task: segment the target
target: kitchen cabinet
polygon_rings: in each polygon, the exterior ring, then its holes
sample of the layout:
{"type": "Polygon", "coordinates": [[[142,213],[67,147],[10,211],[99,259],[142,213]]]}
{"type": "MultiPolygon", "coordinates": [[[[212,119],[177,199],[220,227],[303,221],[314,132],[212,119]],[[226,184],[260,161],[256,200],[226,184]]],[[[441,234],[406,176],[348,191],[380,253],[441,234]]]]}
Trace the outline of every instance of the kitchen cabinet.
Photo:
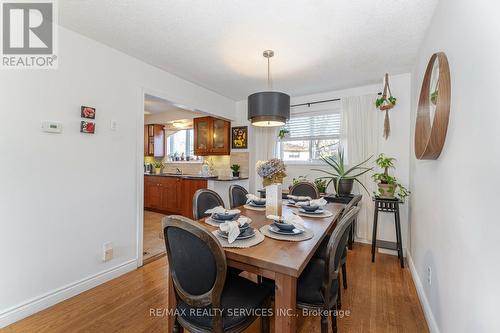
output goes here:
{"type": "Polygon", "coordinates": [[[194,194],[198,189],[207,188],[207,180],[203,179],[188,179],[180,177],[162,176],[145,176],[144,183],[144,208],[155,211],[168,214],[177,214],[192,218],[192,199],[194,194]]]}
{"type": "Polygon", "coordinates": [[[144,126],[144,155],[147,156],[160,157],[164,157],[165,153],[165,148],[164,127],[163,125],[153,124],[149,124],[144,126]]]}
{"type": "Polygon", "coordinates": [[[199,156],[216,155],[230,155],[230,122],[222,119],[210,117],[193,118],[194,134],[194,154],[199,156]]]}

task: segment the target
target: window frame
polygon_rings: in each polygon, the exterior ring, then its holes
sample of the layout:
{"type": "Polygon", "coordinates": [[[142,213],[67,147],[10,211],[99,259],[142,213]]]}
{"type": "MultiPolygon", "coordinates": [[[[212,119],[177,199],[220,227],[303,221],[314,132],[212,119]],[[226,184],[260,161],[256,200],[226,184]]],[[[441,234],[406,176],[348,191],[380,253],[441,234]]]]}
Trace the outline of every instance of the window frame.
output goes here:
{"type": "Polygon", "coordinates": [[[170,156],[173,155],[174,142],[171,137],[175,135],[179,132],[184,130],[186,137],[184,150],[185,156],[192,150],[193,154],[189,156],[198,156],[194,154],[194,128],[186,128],[181,130],[167,137],[166,138],[166,144],[167,148],[166,155],[166,163],[203,163],[203,157],[200,156],[200,160],[193,160],[185,161],[187,160],[180,161],[176,161],[170,160],[170,156]]]}

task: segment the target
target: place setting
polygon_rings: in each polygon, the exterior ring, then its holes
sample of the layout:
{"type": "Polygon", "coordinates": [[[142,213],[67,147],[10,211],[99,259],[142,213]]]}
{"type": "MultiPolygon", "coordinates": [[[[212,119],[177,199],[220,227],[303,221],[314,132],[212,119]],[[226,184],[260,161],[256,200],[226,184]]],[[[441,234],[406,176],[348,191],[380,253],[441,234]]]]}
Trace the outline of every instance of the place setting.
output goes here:
{"type": "Polygon", "coordinates": [[[300,201],[296,202],[295,206],[297,210],[294,213],[301,216],[324,218],[333,216],[333,213],[325,209],[324,207],[328,202],[323,198],[318,199],[300,201]]]}
{"type": "Polygon", "coordinates": [[[308,196],[303,196],[287,195],[287,199],[282,202],[287,206],[298,207],[298,203],[305,202],[312,200],[312,198],[308,196]]]}
{"type": "Polygon", "coordinates": [[[260,211],[265,211],[266,209],[266,200],[265,198],[261,198],[253,194],[248,194],[246,195],[247,199],[246,204],[245,203],[244,208],[251,210],[260,211]]]}
{"type": "Polygon", "coordinates": [[[260,228],[260,232],[267,237],[279,240],[296,241],[303,241],[312,238],[314,235],[313,231],[305,227],[303,219],[299,216],[294,214],[291,214],[284,217],[283,216],[269,215],[266,217],[274,222],[272,224],[263,226],[260,228]]]}
{"type": "Polygon", "coordinates": [[[211,215],[205,219],[205,223],[219,228],[211,233],[219,240],[219,241],[223,247],[247,248],[258,244],[264,240],[264,236],[259,231],[249,225],[253,222],[250,218],[240,215],[240,211],[236,209],[228,210],[220,206],[208,210],[204,213],[211,214],[211,215]]]}

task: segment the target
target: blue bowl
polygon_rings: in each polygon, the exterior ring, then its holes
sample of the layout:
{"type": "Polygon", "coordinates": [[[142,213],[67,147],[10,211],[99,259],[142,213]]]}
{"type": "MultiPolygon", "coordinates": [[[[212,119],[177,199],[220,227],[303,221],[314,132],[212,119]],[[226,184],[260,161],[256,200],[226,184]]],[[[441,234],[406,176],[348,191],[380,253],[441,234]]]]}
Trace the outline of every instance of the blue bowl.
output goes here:
{"type": "Polygon", "coordinates": [[[309,212],[313,212],[319,209],[319,206],[315,206],[305,205],[303,206],[299,206],[302,208],[306,211],[309,212]]]}
{"type": "Polygon", "coordinates": [[[262,198],[263,199],[256,199],[252,200],[252,203],[256,205],[265,205],[266,203],[266,199],[262,198]]]}
{"type": "Polygon", "coordinates": [[[295,227],[294,225],[282,222],[274,222],[274,225],[280,229],[280,230],[287,231],[291,231],[296,228],[295,227]]]}
{"type": "Polygon", "coordinates": [[[212,216],[214,219],[219,220],[227,221],[232,220],[239,218],[240,214],[238,213],[234,214],[224,213],[214,213],[212,216]]]}

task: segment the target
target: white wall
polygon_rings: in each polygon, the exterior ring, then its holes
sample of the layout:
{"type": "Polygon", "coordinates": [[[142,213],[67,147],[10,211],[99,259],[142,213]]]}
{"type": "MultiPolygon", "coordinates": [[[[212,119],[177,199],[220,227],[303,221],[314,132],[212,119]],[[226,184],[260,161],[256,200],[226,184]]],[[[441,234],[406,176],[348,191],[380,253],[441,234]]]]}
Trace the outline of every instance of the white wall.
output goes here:
{"type": "MultiPolygon", "coordinates": [[[[373,112],[378,112],[379,143],[378,141],[379,151],[397,158],[397,168],[393,174],[405,185],[409,185],[409,155],[410,135],[411,74],[402,74],[389,77],[393,95],[398,98],[398,105],[390,112],[391,134],[387,141],[382,136],[383,130],[384,114],[374,108],[373,112]]],[[[343,90],[303,96],[292,96],[291,103],[296,104],[343,97],[378,93],[383,87],[381,79],[381,84],[361,86],[343,90]]],[[[323,175],[319,172],[310,170],[314,168],[326,168],[320,165],[287,165],[287,176],[284,181],[285,186],[289,185],[294,177],[302,175],[308,175],[308,179],[312,180],[317,177],[323,175]]],[[[378,238],[387,240],[396,241],[393,215],[381,214],[380,218],[378,238]]],[[[256,160],[255,153],[259,147],[268,144],[261,137],[254,135],[254,130],[250,124],[250,171],[254,170],[256,160]]],[[[408,204],[403,204],[401,208],[401,216],[403,243],[404,247],[408,247],[408,226],[408,204]]],[[[373,220],[358,225],[358,240],[367,242],[371,240],[372,225],[373,220]]],[[[252,192],[262,187],[262,179],[254,172],[250,172],[250,188],[252,192]]],[[[241,119],[246,118],[247,110],[246,100],[237,102],[237,109],[241,119]]]]}
{"type": "Polygon", "coordinates": [[[0,327],[112,277],[136,267],[137,219],[141,212],[138,208],[137,197],[142,198],[142,146],[142,138],[143,100],[143,89],[160,97],[200,110],[228,118],[234,118],[235,103],[230,100],[65,29],[59,28],[59,68],[55,70],[3,70],[0,77],[0,112],[3,125],[0,144],[0,225],[0,261],[2,265],[0,276],[0,327]],[[80,105],[89,105],[97,108],[96,135],[79,134],[80,105]],[[41,133],[40,126],[43,119],[63,122],[63,134],[41,133]],[[114,259],[106,263],[100,262],[103,242],[112,242],[115,250],[114,259]],[[114,133],[109,127],[111,118],[118,121],[118,130],[114,133]]]}
{"type": "Polygon", "coordinates": [[[500,127],[499,97],[500,77],[500,21],[498,17],[500,4],[494,1],[442,0],[439,4],[418,56],[413,78],[412,131],[414,126],[417,101],[427,62],[433,53],[443,51],[447,54],[450,66],[452,85],[452,101],[448,132],[444,148],[438,161],[417,161],[412,150],[411,161],[412,188],[411,205],[411,255],[414,277],[432,332],[500,332],[500,319],[498,312],[500,272],[498,238],[500,234],[500,226],[497,208],[500,201],[499,187],[500,153],[500,141],[498,135],[500,127]],[[427,267],[431,268],[432,274],[431,285],[427,281],[427,267]]]}

